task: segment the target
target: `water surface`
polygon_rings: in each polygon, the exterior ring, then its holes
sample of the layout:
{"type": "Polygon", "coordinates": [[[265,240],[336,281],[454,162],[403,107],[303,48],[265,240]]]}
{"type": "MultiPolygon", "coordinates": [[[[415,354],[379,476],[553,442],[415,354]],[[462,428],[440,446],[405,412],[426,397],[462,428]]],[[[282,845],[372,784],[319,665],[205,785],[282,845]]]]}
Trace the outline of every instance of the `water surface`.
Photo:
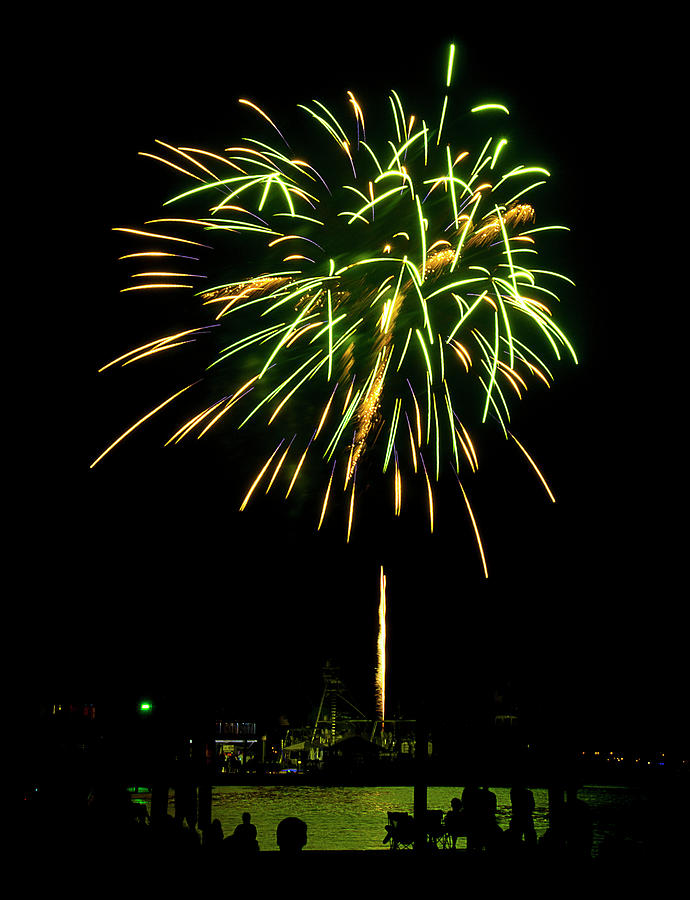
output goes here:
{"type": "MultiPolygon", "coordinates": [[[[364,787],[360,786],[260,785],[256,786],[215,786],[212,798],[212,817],[220,820],[225,836],[229,836],[240,821],[243,812],[249,812],[257,829],[259,845],[262,850],[276,850],[275,836],[277,824],[286,816],[297,816],[308,823],[308,850],[379,850],[384,848],[385,827],[389,810],[413,813],[413,788],[409,786],[364,787]]],[[[626,787],[584,787],[577,795],[590,806],[594,822],[594,851],[606,835],[615,833],[619,835],[628,811],[635,801],[635,791],[626,787]]],[[[462,797],[463,786],[429,786],[427,794],[427,808],[448,811],[452,797],[462,797]]],[[[533,788],[535,804],[534,821],[537,836],[541,837],[548,827],[548,795],[545,789],[533,788]]],[[[508,788],[492,787],[497,799],[497,822],[504,831],[509,826],[511,807],[508,788]]],[[[170,794],[170,811],[174,812],[174,794],[170,794]]],[[[458,846],[465,847],[465,839],[460,839],[458,846]]]]}

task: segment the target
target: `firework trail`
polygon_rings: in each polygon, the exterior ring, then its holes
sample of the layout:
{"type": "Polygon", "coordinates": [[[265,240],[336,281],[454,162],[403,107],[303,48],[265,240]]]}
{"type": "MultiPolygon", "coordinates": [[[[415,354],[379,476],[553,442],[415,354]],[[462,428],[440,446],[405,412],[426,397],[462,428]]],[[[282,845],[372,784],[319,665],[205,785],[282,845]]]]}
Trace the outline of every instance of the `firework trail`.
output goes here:
{"type": "Polygon", "coordinates": [[[378,706],[378,716],[383,726],[385,720],[386,674],[386,579],[382,565],[380,571],[380,595],[378,615],[379,623],[377,651],[376,690],[378,706]]]}
{"type": "MultiPolygon", "coordinates": [[[[434,531],[434,485],[450,466],[471,520],[485,575],[485,555],[465,485],[465,473],[476,473],[479,461],[470,430],[491,420],[544,480],[533,459],[510,431],[509,399],[522,398],[530,380],[550,384],[553,376],[542,356],[577,355],[550,311],[558,284],[571,279],[538,263],[538,246],[564,225],[538,225],[531,196],[548,181],[546,168],[511,161],[512,147],[503,134],[509,111],[499,102],[463,108],[451,121],[450,101],[455,52],[450,48],[444,98],[428,121],[407,112],[395,90],[389,96],[390,131],[384,139],[374,138],[358,100],[348,91],[346,120],[317,100],[297,106],[305,121],[300,140],[311,130],[317,139],[310,161],[295,152],[270,114],[248,99],[238,101],[260,126],[259,136],[244,139],[220,153],[158,141],[159,153],[144,153],[188,179],[190,185],[163,205],[178,214],[150,220],[141,228],[121,228],[139,247],[121,258],[140,265],[123,291],[191,291],[210,318],[206,325],[173,332],[131,350],[102,367],[106,369],[177,351],[195,340],[215,341],[213,358],[201,381],[214,398],[181,422],[166,444],[232,427],[249,435],[262,457],[238,504],[243,510],[257,493],[282,490],[287,498],[304,479],[323,486],[314,507],[314,524],[320,530],[337,495],[345,511],[345,536],[349,542],[362,486],[383,475],[389,482],[394,516],[401,515],[408,485],[416,480],[425,499],[430,531],[434,531]],[[223,247],[237,241],[243,257],[231,275],[201,290],[193,266],[212,245],[223,247]],[[473,137],[478,123],[491,125],[489,136],[473,137]]],[[[93,467],[127,436],[165,406],[193,396],[198,384],[180,385],[97,456],[93,467]]]]}

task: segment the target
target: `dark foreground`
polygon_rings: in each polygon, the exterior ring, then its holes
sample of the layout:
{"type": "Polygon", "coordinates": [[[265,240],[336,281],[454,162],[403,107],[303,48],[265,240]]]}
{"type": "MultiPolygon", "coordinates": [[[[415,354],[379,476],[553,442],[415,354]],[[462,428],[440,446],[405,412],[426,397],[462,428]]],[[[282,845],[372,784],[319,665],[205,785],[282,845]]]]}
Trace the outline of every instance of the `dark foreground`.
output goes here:
{"type": "Polygon", "coordinates": [[[573,858],[563,854],[537,851],[511,854],[471,853],[465,850],[432,850],[420,854],[413,850],[347,851],[303,851],[292,854],[269,850],[246,856],[205,852],[203,848],[161,852],[156,846],[136,847],[115,843],[95,847],[87,840],[81,844],[57,841],[46,845],[23,846],[21,861],[24,888],[69,891],[69,897],[100,897],[116,891],[130,897],[174,898],[219,892],[229,896],[239,890],[251,891],[278,888],[301,893],[305,889],[358,900],[382,889],[405,896],[427,896],[432,892],[501,895],[521,889],[535,890],[547,897],[582,896],[582,891],[615,891],[645,886],[657,896],[666,896],[683,872],[683,857],[663,850],[624,845],[594,858],[573,858]]]}
{"type": "Polygon", "coordinates": [[[201,830],[169,815],[152,819],[121,790],[96,792],[86,804],[70,800],[71,794],[43,792],[26,799],[15,832],[19,838],[18,852],[9,860],[18,871],[23,893],[66,891],[67,897],[99,897],[119,893],[125,897],[170,898],[215,894],[228,897],[240,890],[261,891],[275,887],[301,895],[305,891],[358,899],[381,889],[412,897],[433,893],[478,890],[477,896],[499,896],[524,888],[548,897],[600,895],[600,888],[621,897],[623,888],[647,887],[650,897],[672,896],[677,876],[685,877],[684,867],[690,843],[685,822],[689,820],[687,794],[679,789],[664,794],[664,800],[649,808],[638,840],[611,840],[592,851],[591,839],[582,840],[583,832],[559,828],[557,818],[534,847],[501,833],[482,850],[470,851],[426,847],[422,853],[411,849],[358,851],[314,851],[307,847],[294,853],[281,852],[268,836],[262,849],[248,852],[212,825],[201,830]]]}

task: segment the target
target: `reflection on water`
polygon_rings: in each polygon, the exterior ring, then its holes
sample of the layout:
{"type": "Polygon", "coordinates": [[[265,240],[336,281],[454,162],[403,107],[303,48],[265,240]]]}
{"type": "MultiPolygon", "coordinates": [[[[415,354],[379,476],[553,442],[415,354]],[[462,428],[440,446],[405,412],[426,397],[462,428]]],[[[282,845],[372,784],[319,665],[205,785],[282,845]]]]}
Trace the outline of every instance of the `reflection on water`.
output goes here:
{"type": "MultiPolygon", "coordinates": [[[[413,813],[413,791],[410,785],[388,787],[341,787],[310,785],[258,785],[254,786],[218,786],[214,788],[212,817],[220,820],[225,836],[231,834],[240,822],[243,812],[250,812],[257,831],[261,850],[276,850],[275,833],[279,821],[287,816],[297,816],[306,822],[309,830],[308,850],[382,850],[389,810],[413,813]]],[[[587,786],[579,790],[578,795],[591,808],[593,823],[593,850],[595,854],[602,840],[609,835],[628,836],[632,811],[640,799],[639,792],[629,787],[609,786],[587,786]]],[[[429,809],[449,810],[451,798],[462,796],[462,786],[436,787],[427,788],[427,804],[429,809]]],[[[534,788],[534,825],[539,839],[548,827],[548,795],[546,789],[534,788]]],[[[510,822],[510,788],[491,787],[496,796],[498,825],[505,831],[510,822]]],[[[174,811],[174,793],[170,793],[170,812],[174,811]]],[[[457,847],[465,847],[465,839],[461,838],[457,847]]]]}
{"type": "MultiPolygon", "coordinates": [[[[212,817],[220,820],[225,836],[231,834],[245,812],[250,812],[257,831],[261,850],[276,850],[275,835],[277,825],[285,816],[297,816],[308,822],[308,850],[384,850],[383,841],[388,810],[413,812],[413,788],[408,786],[362,787],[314,786],[269,786],[220,786],[214,787],[212,817]]],[[[427,808],[449,810],[451,798],[462,795],[462,786],[430,787],[427,794],[427,808]]],[[[539,838],[548,828],[548,797],[545,789],[533,789],[535,803],[534,824],[539,838]]],[[[504,831],[509,825],[511,805],[508,788],[492,788],[497,797],[497,821],[504,831]]],[[[174,795],[171,795],[171,812],[174,805],[174,795]]],[[[457,847],[466,846],[462,838],[457,847]]]]}

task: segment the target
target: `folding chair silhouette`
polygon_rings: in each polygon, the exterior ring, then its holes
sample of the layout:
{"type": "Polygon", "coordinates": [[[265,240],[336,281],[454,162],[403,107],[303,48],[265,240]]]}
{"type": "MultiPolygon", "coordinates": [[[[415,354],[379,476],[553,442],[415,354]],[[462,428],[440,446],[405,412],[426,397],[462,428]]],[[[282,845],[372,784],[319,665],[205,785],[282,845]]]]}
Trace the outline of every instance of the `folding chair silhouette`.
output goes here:
{"type": "Polygon", "coordinates": [[[410,848],[414,845],[415,836],[414,823],[414,819],[408,812],[392,812],[388,811],[388,824],[386,827],[387,835],[384,839],[384,843],[388,842],[391,850],[410,848]]]}

